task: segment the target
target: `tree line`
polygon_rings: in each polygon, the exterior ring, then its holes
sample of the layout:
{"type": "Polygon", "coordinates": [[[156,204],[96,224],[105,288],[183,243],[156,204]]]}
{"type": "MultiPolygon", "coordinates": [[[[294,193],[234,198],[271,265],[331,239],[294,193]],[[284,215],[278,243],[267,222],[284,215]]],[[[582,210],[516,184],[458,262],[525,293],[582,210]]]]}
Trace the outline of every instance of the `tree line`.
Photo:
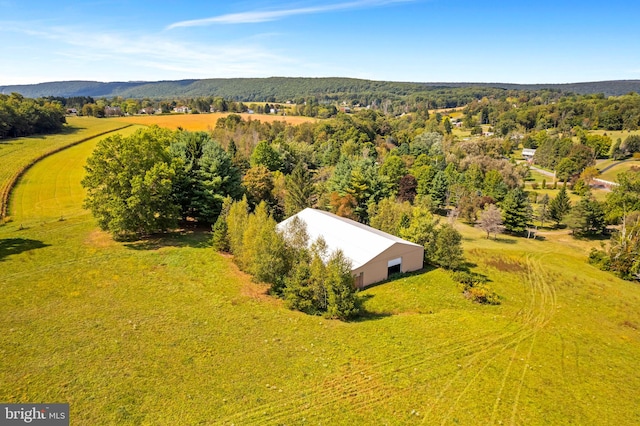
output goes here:
{"type": "MultiPolygon", "coordinates": [[[[475,225],[487,222],[490,235],[503,230],[515,235],[530,236],[535,222],[569,226],[575,236],[605,233],[608,226],[622,221],[613,201],[597,202],[589,192],[589,164],[599,143],[589,137],[549,149],[560,163],[568,158],[583,161],[575,169],[579,178],[565,186],[554,182],[560,189],[556,197],[540,196],[534,191],[524,191],[524,185],[529,176],[528,164],[512,161],[513,151],[523,140],[512,134],[460,139],[451,131],[450,122],[443,114],[411,114],[395,117],[365,108],[351,114],[339,113],[332,119],[293,126],[282,122],[263,123],[257,120],[244,120],[235,113],[219,119],[213,129],[206,133],[174,132],[153,128],[128,138],[114,137],[101,143],[88,164],[87,185],[89,197],[87,202],[103,227],[123,236],[155,232],[175,226],[180,220],[194,220],[214,224],[222,210],[222,200],[228,196],[237,201],[246,196],[250,213],[262,202],[276,223],[306,207],[320,208],[386,230],[382,217],[390,217],[404,225],[393,230],[396,235],[411,227],[412,210],[428,210],[434,217],[451,216],[475,225]],[[571,206],[566,193],[569,189],[580,194],[581,200],[571,206]],[[411,207],[402,214],[392,213],[405,203],[411,207]]],[[[538,147],[545,153],[545,143],[555,147],[539,131],[526,134],[532,138],[540,138],[538,147]]],[[[429,262],[442,266],[435,253],[427,251],[429,262]]],[[[437,232],[429,236],[429,247],[435,247],[437,232]]]]}
{"type": "Polygon", "coordinates": [[[9,95],[0,94],[0,139],[28,136],[36,134],[44,134],[60,132],[66,122],[64,109],[60,103],[53,101],[28,99],[17,93],[13,93],[9,95]]]}

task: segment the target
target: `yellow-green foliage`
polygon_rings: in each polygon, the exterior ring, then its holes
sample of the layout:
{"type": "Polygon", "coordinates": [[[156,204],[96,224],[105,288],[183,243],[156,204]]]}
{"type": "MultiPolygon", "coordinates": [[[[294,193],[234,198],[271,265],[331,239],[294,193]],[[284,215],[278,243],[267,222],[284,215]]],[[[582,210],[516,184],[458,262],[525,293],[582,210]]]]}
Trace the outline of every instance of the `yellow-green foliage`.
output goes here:
{"type": "Polygon", "coordinates": [[[482,231],[456,223],[464,238],[465,256],[503,298],[500,306],[478,305],[465,299],[448,273],[436,269],[363,290],[368,317],[356,322],[334,321],[291,311],[237,269],[229,258],[215,253],[208,245],[209,235],[187,231],[137,243],[118,243],[97,229],[89,213],[77,206],[70,217],[60,222],[54,209],[28,215],[47,192],[52,206],[58,200],[64,205],[74,198],[63,194],[66,186],[81,190],[78,180],[58,179],[58,165],[66,164],[64,174],[81,175],[84,162],[68,149],[33,167],[15,189],[15,198],[24,201],[11,209],[15,220],[0,229],[0,402],[69,401],[73,424],[491,424],[639,424],[640,294],[638,286],[592,267],[584,262],[593,243],[550,232],[545,241],[508,237],[486,240],[482,231]]]}

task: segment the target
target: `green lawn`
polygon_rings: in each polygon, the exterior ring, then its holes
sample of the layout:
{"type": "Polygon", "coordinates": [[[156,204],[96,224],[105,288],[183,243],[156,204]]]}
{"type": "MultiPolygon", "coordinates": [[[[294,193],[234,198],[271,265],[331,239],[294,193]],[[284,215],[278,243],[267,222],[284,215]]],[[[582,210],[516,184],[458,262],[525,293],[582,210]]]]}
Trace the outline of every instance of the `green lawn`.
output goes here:
{"type": "Polygon", "coordinates": [[[605,135],[611,138],[614,144],[619,137],[623,142],[629,135],[640,135],[640,130],[629,131],[625,130],[623,131],[601,130],[591,130],[587,132],[590,134],[605,135]]]}
{"type": "MultiPolygon", "coordinates": [[[[640,170],[640,161],[631,160],[623,162],[619,162],[614,166],[607,170],[598,177],[605,180],[616,182],[618,174],[628,171],[633,167],[640,170]]],[[[599,168],[604,168],[604,166],[599,166],[599,168]]]]}
{"type": "Polygon", "coordinates": [[[8,197],[8,190],[22,170],[36,159],[46,154],[101,134],[125,127],[130,125],[112,120],[97,119],[90,117],[67,117],[67,124],[61,134],[45,136],[41,135],[7,140],[0,140],[0,204],[5,203],[8,197]]]}
{"type": "Polygon", "coordinates": [[[50,156],[29,170],[14,192],[11,222],[0,228],[0,400],[7,402],[70,402],[72,424],[611,424],[640,424],[640,373],[640,287],[588,266],[585,262],[589,247],[599,245],[557,233],[548,234],[545,241],[501,237],[498,241],[484,239],[483,232],[460,224],[467,258],[503,298],[500,306],[481,306],[465,300],[446,272],[437,269],[370,288],[362,293],[369,314],[358,322],[342,323],[287,310],[280,301],[265,295],[265,288],[238,271],[230,259],[212,251],[207,232],[189,230],[138,243],[117,243],[96,228],[92,217],[78,205],[84,194],[78,184],[85,159],[96,142],[92,141],[50,156]]]}

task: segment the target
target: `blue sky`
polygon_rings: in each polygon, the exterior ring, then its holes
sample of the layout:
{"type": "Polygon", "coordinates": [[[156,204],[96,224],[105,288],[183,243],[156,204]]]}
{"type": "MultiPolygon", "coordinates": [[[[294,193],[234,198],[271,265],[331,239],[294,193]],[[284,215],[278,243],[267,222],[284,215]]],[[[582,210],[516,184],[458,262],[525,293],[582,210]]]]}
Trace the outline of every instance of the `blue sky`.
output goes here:
{"type": "Polygon", "coordinates": [[[640,79],[640,2],[633,0],[590,1],[558,0],[520,1],[370,0],[276,1],[110,0],[53,2],[49,0],[0,0],[0,85],[33,83],[64,80],[145,81],[205,78],[292,76],[324,77],[335,76],[398,81],[556,83],[621,79],[640,79]]]}

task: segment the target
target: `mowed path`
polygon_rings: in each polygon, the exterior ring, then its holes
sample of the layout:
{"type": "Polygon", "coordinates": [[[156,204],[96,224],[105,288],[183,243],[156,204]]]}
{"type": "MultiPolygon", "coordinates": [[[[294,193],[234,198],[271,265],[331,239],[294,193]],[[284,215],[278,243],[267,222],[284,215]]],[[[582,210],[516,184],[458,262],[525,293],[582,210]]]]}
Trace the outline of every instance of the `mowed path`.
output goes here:
{"type": "MultiPolygon", "coordinates": [[[[66,149],[59,153],[45,158],[38,162],[37,166],[24,175],[13,192],[9,204],[9,210],[14,220],[24,225],[34,222],[45,222],[53,220],[64,220],[87,212],[82,207],[86,191],[79,184],[85,174],[84,165],[86,160],[94,149],[99,141],[108,136],[101,136],[66,149]]],[[[129,135],[136,131],[139,126],[132,126],[117,132],[123,135],[129,135]]]]}

